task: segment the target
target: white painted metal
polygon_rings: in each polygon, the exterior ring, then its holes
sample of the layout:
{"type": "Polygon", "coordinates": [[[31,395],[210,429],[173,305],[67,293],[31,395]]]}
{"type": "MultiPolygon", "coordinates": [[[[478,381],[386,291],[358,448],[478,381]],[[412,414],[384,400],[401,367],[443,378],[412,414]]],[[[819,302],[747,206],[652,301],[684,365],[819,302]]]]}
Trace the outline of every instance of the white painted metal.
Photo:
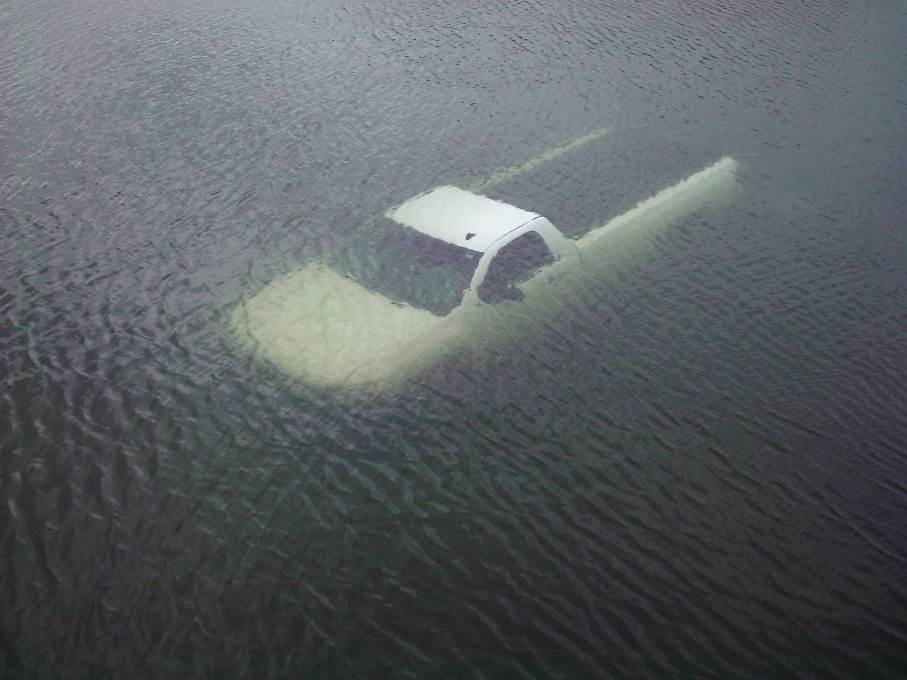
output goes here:
{"type": "Polygon", "coordinates": [[[491,245],[507,234],[539,216],[535,213],[451,186],[441,186],[411,199],[385,213],[386,217],[434,238],[481,253],[485,252],[491,245]]]}

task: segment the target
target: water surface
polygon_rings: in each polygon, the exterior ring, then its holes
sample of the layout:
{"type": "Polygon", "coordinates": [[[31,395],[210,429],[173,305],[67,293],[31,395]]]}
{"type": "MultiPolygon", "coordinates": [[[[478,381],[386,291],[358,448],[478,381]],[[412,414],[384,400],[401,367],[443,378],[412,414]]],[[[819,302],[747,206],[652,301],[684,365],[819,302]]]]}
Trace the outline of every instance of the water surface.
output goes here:
{"type": "Polygon", "coordinates": [[[229,2],[59,2],[7,3],[0,11],[0,443],[0,675],[7,677],[399,677],[422,678],[752,677],[899,678],[907,665],[907,481],[907,295],[907,82],[904,3],[595,2],[447,3],[229,2]],[[555,317],[519,333],[508,350],[476,347],[438,363],[389,398],[347,398],[297,382],[253,357],[224,330],[229,309],[276,278],[368,241],[373,217],[436,184],[473,183],[604,126],[607,138],[511,181],[508,195],[576,237],[712,159],[731,154],[741,163],[734,202],[706,206],[649,239],[616,244],[599,278],[555,317]]]}

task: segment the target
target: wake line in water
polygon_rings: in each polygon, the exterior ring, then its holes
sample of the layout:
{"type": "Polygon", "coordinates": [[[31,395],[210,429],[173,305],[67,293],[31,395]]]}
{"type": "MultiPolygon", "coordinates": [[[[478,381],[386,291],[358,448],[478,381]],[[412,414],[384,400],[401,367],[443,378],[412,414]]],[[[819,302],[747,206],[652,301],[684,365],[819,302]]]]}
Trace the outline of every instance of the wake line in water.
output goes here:
{"type": "Polygon", "coordinates": [[[587,145],[605,136],[609,132],[608,128],[599,128],[562,146],[550,149],[523,163],[503,169],[472,186],[467,188],[474,192],[488,189],[520,175],[538,168],[551,161],[563,155],[587,145]]]}

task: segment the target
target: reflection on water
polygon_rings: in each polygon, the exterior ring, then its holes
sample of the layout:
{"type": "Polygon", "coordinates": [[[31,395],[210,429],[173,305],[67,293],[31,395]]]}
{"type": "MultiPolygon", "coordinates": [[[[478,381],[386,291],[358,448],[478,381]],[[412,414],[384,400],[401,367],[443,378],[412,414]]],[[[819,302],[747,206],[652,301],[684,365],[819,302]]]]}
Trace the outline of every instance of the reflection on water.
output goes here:
{"type": "Polygon", "coordinates": [[[0,228],[0,499],[0,677],[900,677],[907,662],[902,622],[907,596],[897,583],[907,556],[901,522],[907,494],[897,475],[905,463],[905,204],[904,9],[893,5],[723,3],[406,3],[164,2],[156,3],[23,3],[0,10],[0,228]],[[573,281],[575,294],[546,317],[515,304],[501,333],[432,362],[390,396],[344,395],[300,382],[237,343],[227,329],[241,300],[295,281],[374,237],[374,216],[431,187],[451,182],[480,191],[543,215],[575,239],[726,154],[739,160],[732,199],[698,206],[637,238],[601,240],[602,276],[573,281]],[[536,166],[526,162],[605,126],[609,133],[536,166]]]}

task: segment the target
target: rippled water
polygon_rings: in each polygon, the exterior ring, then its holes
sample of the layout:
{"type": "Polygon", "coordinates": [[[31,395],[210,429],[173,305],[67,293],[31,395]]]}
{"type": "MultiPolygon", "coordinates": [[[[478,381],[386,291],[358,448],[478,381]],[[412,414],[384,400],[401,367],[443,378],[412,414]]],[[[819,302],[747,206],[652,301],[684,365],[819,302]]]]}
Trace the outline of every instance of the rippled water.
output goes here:
{"type": "Polygon", "coordinates": [[[907,56],[905,3],[685,2],[288,2],[10,2],[0,7],[0,381],[0,673],[3,677],[544,678],[629,677],[904,677],[907,660],[907,191],[907,56]],[[229,308],[280,275],[367,241],[369,220],[402,200],[438,184],[476,181],[602,126],[610,135],[569,160],[524,176],[511,190],[575,237],[710,159],[732,154],[740,164],[734,200],[704,207],[645,242],[617,242],[598,283],[505,350],[475,349],[446,359],[386,398],[343,395],[307,387],[250,356],[224,329],[229,308]]]}

